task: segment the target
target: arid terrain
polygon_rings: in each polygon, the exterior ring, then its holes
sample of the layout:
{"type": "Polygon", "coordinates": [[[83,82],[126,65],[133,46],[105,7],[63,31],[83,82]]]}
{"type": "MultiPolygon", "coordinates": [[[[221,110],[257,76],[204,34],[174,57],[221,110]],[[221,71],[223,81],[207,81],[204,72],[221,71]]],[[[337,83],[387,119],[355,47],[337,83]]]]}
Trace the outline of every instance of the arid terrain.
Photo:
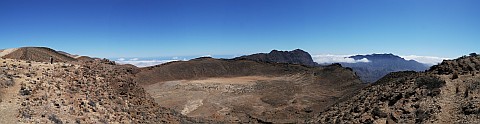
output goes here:
{"type": "MultiPolygon", "coordinates": [[[[246,58],[220,59],[205,57],[184,61],[171,62],[151,67],[139,68],[132,65],[120,65],[111,60],[76,56],[46,48],[31,47],[1,50],[0,71],[0,123],[152,123],[379,123],[479,123],[480,117],[479,87],[480,83],[480,56],[466,56],[453,60],[447,60],[431,68],[426,72],[416,72],[410,71],[390,73],[373,84],[364,84],[352,70],[336,64],[325,66],[310,66],[285,62],[281,59],[277,62],[272,60],[254,60],[246,58]],[[57,59],[53,64],[47,63],[50,57],[57,59]]],[[[289,52],[280,52],[282,57],[271,57],[269,58],[288,58],[296,55],[289,52]]],[[[312,60],[309,56],[301,55],[308,58],[298,58],[292,61],[312,60]]]]}
{"type": "Polygon", "coordinates": [[[177,116],[175,112],[165,108],[160,107],[146,94],[142,88],[137,86],[129,76],[128,68],[105,64],[101,61],[93,61],[78,65],[58,62],[60,63],[49,64],[41,62],[37,62],[8,59],[0,59],[0,79],[1,89],[0,110],[2,114],[0,116],[0,123],[108,123],[178,123],[182,122],[181,116],[177,116]]]}

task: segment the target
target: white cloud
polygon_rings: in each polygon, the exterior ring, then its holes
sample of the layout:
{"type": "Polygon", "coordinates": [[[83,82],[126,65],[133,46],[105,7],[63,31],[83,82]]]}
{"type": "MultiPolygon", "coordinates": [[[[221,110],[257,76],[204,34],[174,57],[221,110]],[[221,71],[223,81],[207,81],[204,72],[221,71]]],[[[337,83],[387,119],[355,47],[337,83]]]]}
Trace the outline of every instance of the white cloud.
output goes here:
{"type": "Polygon", "coordinates": [[[118,58],[120,59],[116,59],[119,61],[125,61],[125,58],[118,58]]]}
{"type": "Polygon", "coordinates": [[[367,58],[359,59],[361,60],[356,60],[352,58],[348,58],[349,56],[353,56],[351,55],[334,55],[328,54],[326,55],[313,55],[312,57],[314,61],[320,64],[329,63],[349,63],[366,62],[370,62],[367,58]]]}
{"type": "MultiPolygon", "coordinates": [[[[365,62],[369,62],[371,61],[365,58],[359,60],[355,60],[351,58],[347,58],[355,55],[335,55],[327,54],[325,55],[314,55],[311,57],[315,60],[314,61],[320,64],[329,63],[350,63],[365,62]]],[[[423,56],[413,55],[410,55],[406,56],[399,56],[407,60],[415,60],[415,61],[429,65],[435,65],[442,62],[442,61],[446,59],[450,59],[452,58],[448,58],[429,56],[423,56]]]]}
{"type": "Polygon", "coordinates": [[[367,58],[363,58],[359,60],[354,60],[357,62],[370,62],[367,58]]]}
{"type": "Polygon", "coordinates": [[[204,56],[200,56],[203,57],[212,57],[212,55],[202,55],[204,56]]]}
{"type": "Polygon", "coordinates": [[[138,67],[145,67],[157,65],[169,62],[176,61],[180,61],[178,60],[143,60],[135,59],[131,59],[127,61],[116,61],[117,63],[122,64],[130,64],[134,65],[138,67]]]}
{"type": "Polygon", "coordinates": [[[403,58],[407,60],[414,60],[418,62],[430,65],[435,65],[442,62],[444,60],[449,59],[451,58],[446,58],[430,56],[421,56],[413,55],[410,55],[406,56],[400,56],[403,58]]]}
{"type": "Polygon", "coordinates": [[[128,61],[138,61],[140,59],[138,58],[133,58],[128,61]]]}

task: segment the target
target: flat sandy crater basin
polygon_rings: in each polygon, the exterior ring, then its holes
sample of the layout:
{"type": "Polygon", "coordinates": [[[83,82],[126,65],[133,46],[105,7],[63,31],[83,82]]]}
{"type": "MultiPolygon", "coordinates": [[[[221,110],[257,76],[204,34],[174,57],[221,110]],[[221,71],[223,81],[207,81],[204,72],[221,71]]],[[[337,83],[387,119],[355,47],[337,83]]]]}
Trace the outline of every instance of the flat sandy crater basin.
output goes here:
{"type": "Polygon", "coordinates": [[[328,101],[336,97],[328,95],[333,93],[327,90],[319,90],[315,88],[318,83],[311,83],[314,81],[308,81],[306,77],[295,75],[287,75],[285,76],[272,77],[258,76],[224,77],[195,80],[181,80],[161,82],[155,84],[143,86],[147,92],[151,95],[160,106],[174,109],[182,114],[190,117],[205,118],[212,120],[226,120],[230,122],[241,122],[247,118],[253,117],[274,119],[280,122],[299,122],[294,119],[301,119],[315,112],[308,113],[308,109],[315,109],[319,108],[323,101],[328,101]],[[285,120],[277,120],[279,119],[287,119],[285,120]]]}
{"type": "Polygon", "coordinates": [[[254,91],[254,86],[257,82],[262,81],[284,80],[288,77],[274,77],[252,76],[244,76],[242,77],[237,77],[225,78],[221,77],[217,78],[212,78],[197,80],[182,80],[162,82],[150,85],[144,87],[149,94],[161,105],[179,110],[182,114],[187,115],[200,116],[206,113],[214,114],[216,111],[202,111],[200,107],[204,107],[210,109],[228,109],[229,102],[233,102],[238,103],[244,101],[255,101],[260,99],[253,94],[248,94],[254,91]]]}

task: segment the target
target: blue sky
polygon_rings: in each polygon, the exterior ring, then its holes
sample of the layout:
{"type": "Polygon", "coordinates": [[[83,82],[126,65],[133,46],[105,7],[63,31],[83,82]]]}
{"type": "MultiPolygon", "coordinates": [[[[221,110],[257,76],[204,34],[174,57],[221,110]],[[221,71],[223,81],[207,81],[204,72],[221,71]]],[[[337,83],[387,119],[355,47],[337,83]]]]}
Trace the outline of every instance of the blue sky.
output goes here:
{"type": "Polygon", "coordinates": [[[8,48],[26,46],[45,46],[77,54],[101,57],[143,57],[166,56],[223,55],[237,55],[261,52],[268,52],[273,49],[286,50],[301,48],[313,54],[344,54],[392,53],[402,55],[436,56],[453,58],[473,52],[478,52],[480,35],[480,1],[476,0],[40,0],[0,0],[0,48],[8,48]]]}

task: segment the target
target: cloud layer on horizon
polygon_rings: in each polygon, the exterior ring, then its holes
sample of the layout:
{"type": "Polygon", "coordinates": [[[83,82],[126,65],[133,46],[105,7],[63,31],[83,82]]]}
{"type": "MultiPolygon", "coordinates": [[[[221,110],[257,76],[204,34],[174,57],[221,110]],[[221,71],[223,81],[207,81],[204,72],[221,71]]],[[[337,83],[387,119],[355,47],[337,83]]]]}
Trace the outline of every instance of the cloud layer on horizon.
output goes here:
{"type": "MultiPolygon", "coordinates": [[[[355,55],[337,55],[327,54],[325,55],[312,55],[313,60],[318,63],[321,64],[340,63],[350,63],[365,62],[369,62],[371,61],[365,58],[360,60],[355,60],[351,58],[347,58],[355,55]]],[[[442,62],[443,60],[447,60],[451,58],[446,58],[430,56],[424,56],[412,55],[408,55],[406,56],[399,56],[407,60],[414,60],[420,63],[426,64],[429,65],[435,65],[442,62]]]]}
{"type": "Polygon", "coordinates": [[[313,55],[312,58],[314,61],[320,64],[324,64],[339,63],[352,63],[365,62],[369,62],[371,61],[366,58],[360,59],[361,60],[356,60],[352,58],[348,58],[349,56],[353,56],[351,55],[335,55],[328,54],[324,55],[313,55]]]}
{"type": "MultiPolygon", "coordinates": [[[[185,58],[174,57],[170,59],[167,58],[159,59],[152,58],[154,59],[131,58],[129,59],[124,58],[120,58],[116,59],[116,62],[120,64],[130,64],[134,65],[138,67],[145,67],[157,65],[169,62],[176,61],[187,61],[187,59],[185,58]]],[[[372,62],[366,58],[361,59],[359,60],[355,60],[352,58],[347,58],[354,55],[340,55],[326,54],[324,55],[312,55],[312,59],[316,62],[320,64],[342,63],[345,63],[372,62]]],[[[421,63],[429,65],[435,65],[442,62],[442,61],[446,59],[450,59],[451,58],[446,58],[430,56],[429,56],[407,55],[409,56],[399,56],[407,60],[414,60],[421,63]]],[[[201,57],[210,56],[211,58],[211,55],[205,55],[201,57]]]]}
{"type": "Polygon", "coordinates": [[[414,60],[421,63],[429,65],[435,65],[440,63],[444,60],[452,59],[450,58],[446,58],[430,56],[421,56],[413,55],[409,55],[407,56],[399,56],[407,60],[414,60]]]}
{"type": "Polygon", "coordinates": [[[115,61],[116,62],[120,64],[130,64],[134,65],[138,67],[144,67],[153,66],[169,62],[176,61],[180,61],[182,60],[178,60],[178,56],[177,59],[163,60],[142,60],[138,58],[136,58],[128,59],[128,60],[124,58],[120,58],[115,61]]]}

